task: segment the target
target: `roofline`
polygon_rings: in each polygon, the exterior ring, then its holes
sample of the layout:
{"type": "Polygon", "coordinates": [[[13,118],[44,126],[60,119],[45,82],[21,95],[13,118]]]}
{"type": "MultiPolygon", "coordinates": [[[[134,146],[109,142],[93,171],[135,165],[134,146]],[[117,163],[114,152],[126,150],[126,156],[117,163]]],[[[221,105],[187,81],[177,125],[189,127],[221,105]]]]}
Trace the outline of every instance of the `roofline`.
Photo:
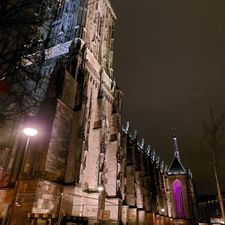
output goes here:
{"type": "Polygon", "coordinates": [[[113,16],[116,21],[117,17],[113,8],[112,4],[110,0],[105,0],[106,3],[110,9],[113,16]]]}
{"type": "Polygon", "coordinates": [[[183,173],[183,172],[170,172],[169,171],[175,159],[176,158],[179,162],[181,166],[184,171],[184,175],[185,173],[186,175],[188,171],[185,169],[180,160],[180,159],[175,156],[174,157],[170,165],[168,170],[167,171],[168,175],[170,173],[170,174],[183,173]]]}

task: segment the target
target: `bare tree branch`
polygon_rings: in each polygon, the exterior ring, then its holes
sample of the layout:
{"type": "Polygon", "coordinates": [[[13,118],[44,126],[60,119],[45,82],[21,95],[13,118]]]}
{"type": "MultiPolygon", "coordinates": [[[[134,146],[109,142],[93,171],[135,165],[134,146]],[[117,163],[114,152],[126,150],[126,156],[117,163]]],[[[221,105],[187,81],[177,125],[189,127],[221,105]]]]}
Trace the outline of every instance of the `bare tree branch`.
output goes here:
{"type": "Polygon", "coordinates": [[[210,163],[212,167],[214,173],[216,185],[221,212],[223,220],[225,221],[225,215],[223,202],[221,192],[218,171],[219,165],[218,167],[220,156],[221,158],[221,153],[224,152],[225,147],[224,144],[224,114],[216,118],[212,109],[209,110],[210,114],[210,120],[208,124],[207,123],[203,123],[203,136],[201,142],[202,149],[204,154],[203,155],[210,163]]]}
{"type": "Polygon", "coordinates": [[[41,74],[41,69],[44,59],[44,44],[41,40],[41,32],[39,31],[48,21],[49,15],[46,13],[47,7],[44,6],[48,3],[48,0],[33,0],[32,2],[29,0],[1,0],[0,3],[0,121],[7,119],[14,119],[19,116],[23,115],[38,103],[34,91],[40,86],[41,74]],[[32,66],[26,65],[25,61],[31,62],[32,66]]]}

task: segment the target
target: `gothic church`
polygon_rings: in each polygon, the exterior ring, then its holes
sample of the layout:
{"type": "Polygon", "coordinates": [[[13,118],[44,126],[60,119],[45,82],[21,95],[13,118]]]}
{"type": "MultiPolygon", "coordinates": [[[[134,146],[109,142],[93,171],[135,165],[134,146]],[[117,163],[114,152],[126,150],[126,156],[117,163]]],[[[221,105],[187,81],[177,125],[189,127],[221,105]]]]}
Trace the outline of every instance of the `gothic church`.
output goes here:
{"type": "MultiPolygon", "coordinates": [[[[195,198],[191,172],[181,164],[176,135],[173,138],[174,150],[174,159],[168,168],[152,149],[144,144],[144,140],[139,140],[136,133],[129,130],[129,123],[122,127],[121,116],[122,92],[118,87],[114,78],[113,67],[114,28],[116,16],[109,0],[48,0],[49,5],[42,10],[52,18],[37,29],[35,36],[38,44],[31,54],[36,56],[42,50],[44,57],[41,63],[40,75],[41,79],[27,81],[26,86],[31,87],[37,82],[35,90],[24,101],[24,105],[29,106],[34,96],[38,96],[38,104],[26,108],[27,117],[17,116],[16,120],[6,121],[0,125],[0,168],[0,224],[26,225],[57,224],[114,224],[185,225],[194,224],[196,219],[195,198]],[[22,129],[26,126],[36,127],[38,134],[28,139],[22,133],[22,129]]],[[[35,66],[35,61],[27,61],[27,67],[35,66]]]]}

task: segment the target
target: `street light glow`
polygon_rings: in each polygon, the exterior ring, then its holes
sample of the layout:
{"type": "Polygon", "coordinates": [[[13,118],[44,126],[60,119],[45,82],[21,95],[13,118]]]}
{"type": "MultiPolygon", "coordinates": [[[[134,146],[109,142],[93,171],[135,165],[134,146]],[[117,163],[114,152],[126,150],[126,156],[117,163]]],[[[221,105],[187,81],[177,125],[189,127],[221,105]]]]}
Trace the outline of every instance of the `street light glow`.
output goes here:
{"type": "Polygon", "coordinates": [[[104,187],[102,186],[100,186],[97,188],[99,192],[103,191],[104,189],[104,187]]]}
{"type": "Polygon", "coordinates": [[[27,136],[31,137],[37,135],[38,131],[37,129],[33,128],[24,128],[23,131],[23,133],[27,136]]]}

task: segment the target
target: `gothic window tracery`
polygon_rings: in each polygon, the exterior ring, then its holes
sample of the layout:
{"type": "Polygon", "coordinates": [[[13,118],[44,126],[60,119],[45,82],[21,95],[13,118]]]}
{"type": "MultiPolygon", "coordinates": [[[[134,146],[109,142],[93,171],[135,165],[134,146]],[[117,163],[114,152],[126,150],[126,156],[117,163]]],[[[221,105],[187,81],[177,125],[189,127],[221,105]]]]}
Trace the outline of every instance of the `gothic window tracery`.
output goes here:
{"type": "Polygon", "coordinates": [[[176,179],[173,183],[174,203],[175,201],[176,217],[179,218],[185,218],[184,208],[183,199],[183,195],[182,184],[180,180],[176,179]]]}

